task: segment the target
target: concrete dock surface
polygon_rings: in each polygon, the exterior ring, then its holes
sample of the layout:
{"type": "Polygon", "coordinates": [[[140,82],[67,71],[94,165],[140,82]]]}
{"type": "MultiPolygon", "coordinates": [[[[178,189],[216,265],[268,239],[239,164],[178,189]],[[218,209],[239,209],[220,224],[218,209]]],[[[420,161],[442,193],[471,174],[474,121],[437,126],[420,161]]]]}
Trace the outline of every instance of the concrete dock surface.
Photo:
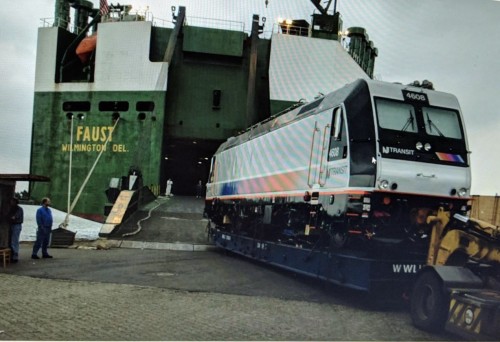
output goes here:
{"type": "MultiPolygon", "coordinates": [[[[407,305],[403,302],[387,305],[366,294],[307,278],[216,249],[206,242],[202,223],[192,225],[193,232],[203,232],[203,242],[197,233],[174,233],[175,222],[187,223],[179,219],[204,222],[201,213],[190,213],[187,205],[169,200],[169,205],[162,203],[151,221],[142,221],[143,227],[132,241],[117,235],[111,240],[95,243],[80,243],[78,248],[49,248],[54,259],[30,259],[32,243],[22,243],[20,261],[0,270],[0,303],[5,312],[0,317],[0,340],[343,340],[379,340],[390,341],[457,340],[457,337],[445,333],[431,334],[420,331],[412,326],[407,305]],[[163,248],[168,245],[198,245],[208,247],[195,250],[163,248]],[[135,248],[123,248],[128,244],[135,244],[135,248]]],[[[150,210],[144,207],[142,215],[150,210]]]]}

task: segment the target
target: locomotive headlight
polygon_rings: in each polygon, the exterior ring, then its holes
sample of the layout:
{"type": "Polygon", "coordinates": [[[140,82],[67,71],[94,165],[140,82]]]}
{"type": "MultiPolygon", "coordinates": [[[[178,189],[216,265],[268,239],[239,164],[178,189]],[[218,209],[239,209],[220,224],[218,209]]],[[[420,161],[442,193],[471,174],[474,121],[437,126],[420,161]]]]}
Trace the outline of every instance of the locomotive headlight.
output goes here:
{"type": "Polygon", "coordinates": [[[471,325],[473,323],[474,319],[474,313],[472,309],[471,308],[467,308],[466,312],[465,310],[464,320],[467,325],[471,325]]]}
{"type": "Polygon", "coordinates": [[[461,197],[463,197],[467,195],[467,189],[465,188],[460,188],[458,191],[458,195],[461,197]]]}
{"type": "Polygon", "coordinates": [[[416,148],[417,150],[421,150],[423,148],[423,144],[421,142],[417,142],[416,144],[416,148]]]}
{"type": "Polygon", "coordinates": [[[427,151],[430,151],[432,147],[431,146],[429,143],[427,143],[424,145],[424,149],[427,151]]]}
{"type": "Polygon", "coordinates": [[[386,180],[382,180],[381,182],[380,180],[379,187],[381,189],[387,189],[389,185],[389,182],[386,180]]]}

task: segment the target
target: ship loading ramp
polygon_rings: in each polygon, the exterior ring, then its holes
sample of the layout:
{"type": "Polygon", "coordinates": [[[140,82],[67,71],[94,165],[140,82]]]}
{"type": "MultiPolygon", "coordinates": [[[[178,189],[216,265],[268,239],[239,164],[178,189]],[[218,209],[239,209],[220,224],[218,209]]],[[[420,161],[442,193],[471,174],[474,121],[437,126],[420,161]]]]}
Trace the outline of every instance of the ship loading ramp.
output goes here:
{"type": "Polygon", "coordinates": [[[203,217],[204,199],[193,196],[175,196],[160,196],[154,200],[139,206],[123,223],[119,224],[109,233],[105,233],[101,230],[100,236],[116,243],[121,247],[140,248],[145,248],[194,251],[199,250],[205,250],[213,245],[208,241],[206,228],[208,220],[203,217]]]}

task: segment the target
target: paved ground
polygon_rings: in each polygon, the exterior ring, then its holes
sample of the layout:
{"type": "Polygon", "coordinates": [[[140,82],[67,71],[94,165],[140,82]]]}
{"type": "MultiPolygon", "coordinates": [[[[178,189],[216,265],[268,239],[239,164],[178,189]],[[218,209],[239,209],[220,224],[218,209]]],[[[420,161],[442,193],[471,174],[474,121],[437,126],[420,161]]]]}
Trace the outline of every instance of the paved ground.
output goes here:
{"type": "Polygon", "coordinates": [[[0,316],[0,339],[5,340],[392,340],[456,340],[452,336],[427,334],[412,327],[406,306],[399,305],[382,308],[374,306],[370,298],[359,293],[331,286],[217,251],[195,252],[125,249],[95,250],[73,249],[51,249],[55,259],[29,260],[30,245],[23,245],[20,262],[0,272],[0,302],[6,313],[0,316]]]}
{"type": "MultiPolygon", "coordinates": [[[[4,309],[0,319],[0,340],[392,340],[456,340],[455,336],[428,334],[414,328],[411,324],[407,306],[403,303],[387,305],[376,303],[371,297],[358,292],[337,287],[254,262],[219,250],[193,251],[175,251],[162,249],[112,248],[107,250],[85,249],[50,249],[54,259],[30,260],[31,243],[21,245],[21,261],[0,271],[0,305],[4,309]]],[[[158,222],[162,221],[160,212],[158,222]]]]}

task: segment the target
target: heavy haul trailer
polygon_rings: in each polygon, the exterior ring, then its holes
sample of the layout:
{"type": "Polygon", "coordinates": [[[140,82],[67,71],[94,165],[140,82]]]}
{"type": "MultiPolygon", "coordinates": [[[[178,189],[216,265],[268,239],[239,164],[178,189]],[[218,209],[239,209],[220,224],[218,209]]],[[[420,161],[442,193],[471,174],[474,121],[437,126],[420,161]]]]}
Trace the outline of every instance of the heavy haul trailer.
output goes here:
{"type": "Polygon", "coordinates": [[[373,292],[383,289],[395,293],[409,292],[417,274],[428,262],[429,246],[434,224],[430,219],[437,215],[442,207],[452,217],[456,214],[466,218],[470,196],[470,173],[467,140],[459,105],[454,96],[427,88],[365,80],[358,80],[326,96],[260,123],[221,145],[212,159],[206,198],[206,215],[210,220],[209,231],[216,245],[234,252],[284,268],[356,289],[373,292]]]}
{"type": "Polygon", "coordinates": [[[500,228],[479,220],[469,218],[456,214],[452,217],[443,210],[439,210],[437,216],[428,218],[428,222],[433,222],[433,228],[428,251],[427,265],[417,275],[411,298],[411,314],[414,325],[422,329],[432,331],[438,331],[444,328],[467,339],[500,340],[500,228]]]}

